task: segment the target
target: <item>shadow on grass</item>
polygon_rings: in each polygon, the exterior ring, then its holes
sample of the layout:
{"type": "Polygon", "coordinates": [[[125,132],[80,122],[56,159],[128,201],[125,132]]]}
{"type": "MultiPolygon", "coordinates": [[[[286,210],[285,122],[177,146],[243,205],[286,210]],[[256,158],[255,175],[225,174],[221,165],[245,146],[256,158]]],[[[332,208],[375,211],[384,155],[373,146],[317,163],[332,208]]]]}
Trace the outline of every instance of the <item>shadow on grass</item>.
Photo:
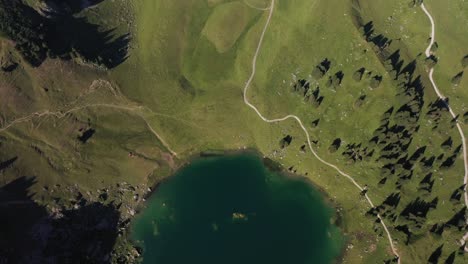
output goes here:
{"type": "Polygon", "coordinates": [[[53,22],[49,24],[48,29],[47,41],[51,57],[58,57],[66,60],[76,57],[81,57],[84,61],[98,64],[110,69],[115,67],[124,62],[128,56],[128,47],[130,40],[129,33],[116,37],[115,30],[100,31],[99,26],[88,22],[86,19],[67,15],[60,15],[53,18],[53,22]]]}
{"type": "Polygon", "coordinates": [[[49,6],[54,8],[57,12],[75,14],[80,12],[85,9],[90,7],[95,6],[104,1],[105,0],[45,0],[44,2],[49,6]]]}
{"type": "Polygon", "coordinates": [[[104,0],[86,0],[81,1],[67,0],[47,0],[45,6],[40,13],[20,0],[0,0],[0,32],[16,43],[16,48],[27,62],[33,66],[40,66],[47,57],[69,60],[74,58],[78,58],[85,62],[97,64],[110,69],[116,67],[128,58],[128,47],[130,40],[130,34],[117,35],[115,29],[104,30],[99,26],[76,14],[85,8],[99,3],[104,0]]]}
{"type": "Polygon", "coordinates": [[[83,206],[74,209],[54,208],[50,214],[44,206],[39,205],[33,199],[29,190],[36,182],[35,178],[21,177],[7,184],[0,188],[0,247],[0,263],[110,263],[110,255],[112,251],[117,237],[120,214],[113,204],[90,203],[82,201],[83,206]]]}

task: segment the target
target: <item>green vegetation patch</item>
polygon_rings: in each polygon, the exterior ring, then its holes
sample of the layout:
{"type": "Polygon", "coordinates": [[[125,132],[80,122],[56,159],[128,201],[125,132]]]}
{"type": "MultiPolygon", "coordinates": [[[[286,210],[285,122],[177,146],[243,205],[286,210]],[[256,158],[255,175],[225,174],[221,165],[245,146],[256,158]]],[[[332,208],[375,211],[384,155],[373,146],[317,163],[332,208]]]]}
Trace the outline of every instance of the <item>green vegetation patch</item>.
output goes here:
{"type": "Polygon", "coordinates": [[[224,53],[231,49],[242,34],[251,19],[252,19],[253,15],[249,7],[241,2],[231,2],[216,7],[208,19],[202,33],[216,48],[219,53],[224,53]]]}

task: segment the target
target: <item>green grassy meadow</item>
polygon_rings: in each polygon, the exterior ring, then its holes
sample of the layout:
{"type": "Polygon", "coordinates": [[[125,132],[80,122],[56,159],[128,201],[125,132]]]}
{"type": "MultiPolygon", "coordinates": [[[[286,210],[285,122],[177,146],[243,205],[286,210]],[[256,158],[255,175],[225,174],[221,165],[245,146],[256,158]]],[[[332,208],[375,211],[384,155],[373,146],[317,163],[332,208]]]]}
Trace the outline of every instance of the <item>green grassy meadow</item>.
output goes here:
{"type": "MultiPolygon", "coordinates": [[[[105,71],[56,59],[50,59],[36,69],[26,65],[8,42],[0,40],[0,54],[10,53],[20,66],[12,72],[0,72],[0,127],[4,127],[21,117],[31,117],[0,132],[0,161],[18,156],[17,162],[0,172],[2,185],[19,176],[35,176],[39,180],[32,191],[39,197],[45,195],[42,186],[77,184],[85,190],[92,190],[121,182],[152,185],[169,175],[194,155],[207,150],[256,148],[264,155],[307,177],[332,199],[342,217],[342,228],[348,243],[343,254],[342,263],[380,263],[393,257],[387,239],[375,218],[365,216],[370,207],[351,182],[317,160],[308,150],[304,153],[299,150],[306,141],[305,135],[296,122],[291,120],[274,124],[266,124],[243,101],[243,89],[252,69],[252,59],[267,17],[269,0],[133,0],[129,1],[106,1],[94,8],[82,11],[80,15],[118,33],[130,32],[131,39],[128,59],[113,70],[105,71]],[[76,139],[89,127],[97,132],[84,144],[76,139]],[[292,135],[293,141],[287,148],[281,149],[278,142],[287,135],[292,135]],[[59,118],[55,115],[31,116],[48,110],[67,114],[59,118]],[[171,158],[170,150],[178,154],[171,158]]],[[[418,191],[420,183],[428,171],[416,166],[412,178],[396,191],[394,187],[395,177],[384,185],[379,184],[383,162],[374,157],[367,161],[352,163],[341,154],[347,144],[367,144],[381,123],[382,116],[390,107],[402,104],[395,83],[373,47],[365,39],[356,24],[355,10],[365,23],[372,21],[376,31],[393,40],[390,49],[399,50],[404,64],[416,60],[415,75],[419,75],[424,88],[423,105],[418,123],[419,128],[407,150],[409,156],[424,145],[428,156],[451,155],[440,146],[451,135],[454,147],[461,144],[458,132],[451,126],[449,113],[444,112],[437,130],[426,114],[437,97],[430,85],[423,55],[430,32],[430,22],[420,8],[410,7],[406,1],[364,0],[278,0],[257,61],[257,72],[249,91],[249,99],[267,118],[278,118],[291,114],[299,116],[308,128],[318,154],[354,177],[359,184],[369,186],[368,196],[379,206],[391,193],[401,193],[398,211],[419,197],[429,201],[438,198],[437,208],[428,212],[424,229],[405,246],[406,235],[385,218],[403,263],[426,263],[436,248],[444,244],[439,264],[459,248],[458,241],[465,232],[449,227],[440,236],[428,231],[431,226],[447,221],[464,206],[462,202],[449,201],[453,191],[463,184],[463,156],[458,155],[453,166],[443,171],[436,167],[430,169],[434,182],[431,192],[422,196],[418,191]],[[293,93],[291,87],[298,79],[305,79],[314,87],[319,86],[323,102],[317,109],[297,93],[293,93]],[[360,67],[383,78],[380,87],[372,89],[367,75],[359,83],[351,77],[360,67]],[[311,75],[314,67],[327,57],[331,62],[331,68],[323,78],[318,80],[311,75]],[[326,86],[327,78],[340,70],[344,75],[341,85],[335,88],[326,86]],[[341,138],[341,149],[331,154],[328,148],[336,138],[341,138]],[[355,101],[365,95],[363,103],[358,108],[355,101]],[[320,124],[313,129],[311,122],[318,119],[320,124]]],[[[436,21],[436,36],[439,47],[435,54],[439,58],[434,75],[441,92],[449,98],[454,111],[462,115],[468,111],[468,81],[466,75],[457,87],[452,86],[451,78],[462,70],[461,59],[468,54],[467,26],[468,12],[463,0],[442,1],[428,0],[424,2],[436,21]]],[[[466,263],[468,256],[456,254],[455,263],[466,263]]]]}

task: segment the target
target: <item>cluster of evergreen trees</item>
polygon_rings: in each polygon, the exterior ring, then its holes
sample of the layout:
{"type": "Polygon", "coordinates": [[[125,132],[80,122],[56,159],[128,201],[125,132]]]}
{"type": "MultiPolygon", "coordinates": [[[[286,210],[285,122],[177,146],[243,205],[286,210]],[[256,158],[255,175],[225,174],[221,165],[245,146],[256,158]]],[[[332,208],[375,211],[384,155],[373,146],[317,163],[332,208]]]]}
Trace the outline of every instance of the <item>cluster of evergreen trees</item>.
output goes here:
{"type": "Polygon", "coordinates": [[[446,113],[450,112],[449,111],[446,100],[438,99],[437,100],[429,104],[429,109],[426,116],[432,120],[434,125],[433,129],[439,128],[438,127],[443,120],[444,120],[443,117],[444,113],[446,118],[447,117],[446,113]]]}
{"type": "Polygon", "coordinates": [[[372,71],[368,71],[363,67],[354,72],[353,77],[353,78],[356,82],[360,82],[361,81],[365,78],[368,78],[369,80],[369,86],[373,89],[375,89],[379,87],[383,79],[383,78],[381,75],[375,74],[374,75],[372,71]]]}
{"type": "MultiPolygon", "coordinates": [[[[304,79],[300,79],[296,81],[292,86],[292,91],[299,94],[303,97],[305,101],[309,103],[316,108],[320,106],[324,100],[324,96],[321,95],[321,87],[317,84],[319,80],[326,76],[329,72],[332,66],[331,61],[327,58],[325,58],[317,65],[312,69],[311,75],[316,84],[315,88],[311,88],[311,81],[304,79]]],[[[327,81],[325,82],[325,86],[332,89],[336,90],[343,83],[344,74],[342,71],[338,71],[335,73],[329,75],[327,81]]],[[[313,127],[319,124],[317,120],[312,123],[313,127]]]]}
{"type": "MultiPolygon", "coordinates": [[[[449,220],[429,227],[426,220],[428,212],[438,207],[439,197],[434,195],[432,191],[435,181],[433,173],[434,169],[442,170],[452,167],[461,150],[461,145],[455,146],[452,138],[448,137],[440,146],[445,153],[436,156],[430,154],[425,156],[426,146],[419,147],[411,155],[409,148],[413,141],[413,134],[419,130],[419,120],[422,114],[424,103],[424,87],[421,80],[421,76],[416,76],[417,61],[414,60],[406,64],[400,55],[400,50],[392,49],[392,41],[381,34],[376,34],[371,21],[362,27],[362,31],[365,38],[373,47],[381,62],[389,73],[398,92],[396,101],[400,103],[384,112],[380,125],[374,132],[373,138],[367,143],[362,144],[367,148],[378,153],[377,160],[384,163],[380,175],[380,184],[384,185],[392,181],[395,185],[395,192],[389,195],[383,203],[368,211],[368,215],[379,221],[376,217],[377,213],[393,224],[394,228],[406,235],[406,244],[410,244],[421,236],[429,232],[439,235],[447,228],[467,229],[466,218],[467,211],[465,206],[449,220]],[[411,180],[418,180],[417,197],[405,205],[400,205],[401,195],[405,192],[401,189],[411,180]],[[416,173],[426,175],[421,179],[416,179],[416,173]]],[[[448,101],[439,99],[429,105],[429,109],[426,115],[433,120],[434,130],[438,127],[441,121],[448,117],[448,101]]],[[[460,202],[464,189],[464,185],[454,191],[450,199],[455,205],[460,202]]],[[[429,263],[436,263],[442,252],[442,247],[438,247],[431,255],[428,260],[429,263]]],[[[437,61],[436,57],[432,56],[423,62],[431,68],[437,61]]],[[[360,69],[352,76],[356,81],[360,80],[366,69],[360,69]]],[[[453,263],[456,253],[452,253],[445,263],[453,263]]],[[[343,155],[348,156],[353,152],[345,151],[343,155]]],[[[356,146],[362,146],[359,144],[352,144],[356,146]]],[[[423,1],[417,1],[418,5],[423,1]]]]}
{"type": "Polygon", "coordinates": [[[311,90],[310,86],[310,82],[304,79],[300,79],[294,83],[292,87],[292,91],[301,95],[304,99],[304,101],[309,103],[316,108],[320,106],[324,99],[324,97],[320,95],[320,87],[318,86],[313,90],[311,90]]]}
{"type": "MultiPolygon", "coordinates": [[[[367,142],[346,144],[341,153],[350,163],[373,160],[383,164],[378,178],[379,186],[389,186],[395,190],[380,204],[368,211],[367,215],[375,220],[374,231],[380,235],[384,235],[378,215],[385,219],[397,230],[406,235],[406,244],[410,244],[430,232],[436,235],[442,235],[445,229],[452,228],[462,231],[468,229],[466,222],[468,216],[466,207],[459,209],[449,220],[445,219],[439,223],[429,225],[427,219],[429,212],[436,209],[439,204],[439,195],[433,192],[436,179],[435,172],[453,167],[455,162],[461,151],[461,145],[457,145],[451,137],[447,137],[440,147],[443,153],[435,155],[427,152],[427,146],[411,147],[413,143],[413,136],[418,132],[420,127],[419,122],[424,113],[424,85],[416,70],[428,65],[432,67],[438,60],[434,55],[423,61],[413,60],[407,63],[403,60],[399,50],[393,47],[392,40],[381,34],[376,33],[373,24],[369,22],[361,27],[361,32],[370,45],[389,74],[392,82],[397,91],[396,104],[383,113],[379,127],[375,130],[371,139],[367,142]],[[401,202],[404,194],[407,202],[401,202]],[[413,192],[411,196],[407,198],[408,192],[413,192]]],[[[314,68],[312,72],[313,80],[318,81],[328,75],[325,85],[332,88],[339,87],[344,75],[340,71],[335,74],[329,74],[331,67],[331,62],[326,58],[314,68]]],[[[434,125],[433,129],[437,129],[442,121],[449,118],[447,100],[438,99],[429,104],[426,116],[432,119],[434,125]]],[[[320,95],[320,86],[312,90],[309,81],[300,78],[292,87],[293,92],[298,93],[306,100],[317,106],[316,101],[324,99],[320,95]]],[[[365,78],[369,80],[371,88],[378,88],[383,77],[363,68],[354,71],[352,78],[357,82],[361,82],[365,78]]],[[[460,208],[465,185],[453,191],[450,200],[456,208],[460,208]]],[[[337,137],[328,148],[330,153],[338,152],[343,147],[341,139],[337,137]]],[[[442,247],[437,247],[428,259],[428,263],[436,263],[442,252],[442,247]]],[[[367,95],[361,95],[356,101],[354,107],[360,107],[364,102],[367,95]]],[[[445,263],[453,263],[457,252],[452,252],[445,263]]],[[[287,138],[283,138],[280,142],[281,148],[290,144],[287,138]]],[[[317,127],[321,119],[317,119],[310,123],[312,128],[317,127]]],[[[468,55],[461,60],[464,67],[468,66],[468,55]]],[[[468,123],[468,112],[463,115],[464,121],[468,123]]],[[[398,259],[391,259],[386,263],[394,263],[398,259]]],[[[463,75],[462,71],[457,77],[459,81],[463,75]]],[[[450,120],[453,128],[455,120],[450,120]]],[[[300,149],[305,152],[305,144],[300,149]]],[[[365,195],[367,188],[360,194],[365,195]]],[[[423,1],[415,1],[416,5],[423,1]]],[[[295,171],[292,166],[290,170],[295,171]]]]}
{"type": "MultiPolygon", "coordinates": [[[[311,74],[313,78],[317,81],[323,78],[330,70],[332,65],[331,61],[327,58],[326,58],[320,62],[317,66],[315,66],[311,74]]],[[[332,74],[329,75],[325,85],[327,88],[331,88],[336,90],[342,84],[344,77],[344,73],[341,71],[337,71],[336,73],[332,74]]]]}
{"type": "Polygon", "coordinates": [[[374,156],[375,150],[369,147],[370,146],[365,146],[364,147],[362,143],[356,144],[357,143],[346,144],[346,148],[342,153],[342,155],[347,158],[350,163],[354,163],[360,161],[370,161],[373,156],[374,156]]]}

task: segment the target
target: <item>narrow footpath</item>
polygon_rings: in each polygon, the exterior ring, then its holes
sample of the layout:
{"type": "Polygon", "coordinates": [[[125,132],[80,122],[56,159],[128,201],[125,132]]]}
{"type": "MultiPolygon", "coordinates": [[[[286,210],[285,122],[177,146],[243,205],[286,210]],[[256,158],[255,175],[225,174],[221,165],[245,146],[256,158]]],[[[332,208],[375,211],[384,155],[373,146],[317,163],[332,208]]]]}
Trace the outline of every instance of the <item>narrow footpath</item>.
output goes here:
{"type": "MultiPolygon", "coordinates": [[[[267,20],[260,37],[252,62],[252,70],[251,74],[244,87],[244,100],[245,104],[255,111],[258,116],[265,122],[270,123],[275,123],[284,121],[290,119],[296,120],[304,132],[306,136],[309,148],[314,156],[322,163],[332,168],[340,174],[352,182],[361,192],[365,189],[355,181],[353,177],[347,174],[340,170],[337,166],[330,163],[321,158],[314,150],[311,142],[309,133],[306,128],[303,124],[300,118],[294,115],[288,115],[282,118],[274,119],[268,119],[262,115],[260,111],[253,104],[249,102],[248,97],[248,91],[254,78],[256,74],[256,65],[258,56],[261,50],[264,38],[274,12],[275,4],[275,0],[272,0],[269,10],[269,14],[267,20]]],[[[391,247],[392,252],[398,260],[398,264],[401,264],[401,259],[394,244],[390,233],[382,217],[378,214],[377,216],[381,222],[382,226],[387,234],[388,240],[391,247]]],[[[366,192],[365,197],[371,207],[375,207],[373,203],[366,192]]]]}
{"type": "MultiPolygon", "coordinates": [[[[449,104],[446,97],[441,93],[436,84],[433,77],[434,68],[429,69],[429,78],[431,82],[433,88],[436,93],[441,100],[443,100],[451,115],[456,121],[456,126],[460,135],[462,142],[463,149],[464,169],[465,170],[464,175],[464,198],[465,204],[468,208],[468,195],[467,191],[468,175],[468,163],[467,146],[466,139],[464,135],[464,132],[458,120],[456,120],[457,116],[449,104]]],[[[422,9],[429,19],[431,24],[431,38],[430,43],[425,52],[426,57],[431,57],[431,49],[435,42],[435,23],[433,18],[426,8],[424,4],[420,4],[422,9]]],[[[468,233],[467,231],[460,241],[462,245],[466,243],[468,238],[468,233]]],[[[465,245],[465,251],[468,252],[468,247],[465,245]]],[[[467,223],[468,225],[468,218],[467,223]]]]}

